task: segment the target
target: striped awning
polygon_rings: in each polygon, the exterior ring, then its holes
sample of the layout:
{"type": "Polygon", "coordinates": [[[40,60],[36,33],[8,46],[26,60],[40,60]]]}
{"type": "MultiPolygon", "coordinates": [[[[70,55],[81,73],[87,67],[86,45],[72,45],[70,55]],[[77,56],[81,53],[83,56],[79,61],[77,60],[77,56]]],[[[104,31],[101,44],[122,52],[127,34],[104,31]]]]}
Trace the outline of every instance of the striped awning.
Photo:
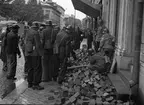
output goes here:
{"type": "Polygon", "coordinates": [[[90,2],[87,0],[72,0],[72,2],[74,6],[75,9],[80,11],[84,13],[89,16],[94,17],[94,18],[100,16],[101,6],[100,4],[94,4],[90,2]]]}

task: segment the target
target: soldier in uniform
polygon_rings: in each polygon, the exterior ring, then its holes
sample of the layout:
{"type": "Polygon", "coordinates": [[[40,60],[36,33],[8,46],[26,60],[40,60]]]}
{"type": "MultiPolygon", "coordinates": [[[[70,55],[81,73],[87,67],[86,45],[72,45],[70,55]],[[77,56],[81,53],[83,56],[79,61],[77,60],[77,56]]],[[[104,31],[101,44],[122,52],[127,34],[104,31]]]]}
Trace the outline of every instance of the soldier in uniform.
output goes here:
{"type": "Polygon", "coordinates": [[[113,44],[114,38],[113,36],[109,34],[109,31],[106,27],[103,31],[103,35],[100,42],[100,46],[99,50],[103,51],[110,59],[112,59],[112,55],[113,55],[114,48],[113,44]]]}
{"type": "Polygon", "coordinates": [[[7,62],[8,73],[7,74],[7,79],[11,79],[15,80],[16,79],[15,76],[16,72],[17,60],[17,54],[18,54],[20,59],[21,55],[18,45],[19,40],[18,36],[18,32],[19,26],[15,24],[12,26],[12,30],[7,34],[6,43],[6,48],[7,62]]]}
{"type": "Polygon", "coordinates": [[[38,31],[39,27],[39,25],[37,23],[33,23],[31,27],[28,31],[25,38],[25,56],[27,57],[28,71],[28,76],[27,80],[28,82],[28,87],[31,88],[38,90],[40,90],[44,89],[43,87],[39,85],[41,81],[42,73],[41,57],[43,56],[43,52],[42,45],[40,41],[40,36],[38,31]]]}
{"type": "Polygon", "coordinates": [[[58,45],[58,50],[60,62],[60,68],[61,68],[58,78],[58,83],[60,83],[61,84],[64,79],[67,67],[67,61],[69,56],[71,52],[71,41],[72,27],[70,26],[69,25],[66,29],[66,30],[61,31],[57,36],[56,41],[57,47],[58,45]]]}
{"type": "Polygon", "coordinates": [[[53,73],[52,65],[52,61],[51,63],[53,52],[53,46],[55,39],[54,34],[54,30],[52,25],[52,21],[48,21],[46,24],[46,29],[43,30],[42,35],[42,45],[44,49],[44,56],[42,60],[43,67],[43,71],[42,80],[44,82],[48,82],[52,80],[52,71],[53,73]]]}

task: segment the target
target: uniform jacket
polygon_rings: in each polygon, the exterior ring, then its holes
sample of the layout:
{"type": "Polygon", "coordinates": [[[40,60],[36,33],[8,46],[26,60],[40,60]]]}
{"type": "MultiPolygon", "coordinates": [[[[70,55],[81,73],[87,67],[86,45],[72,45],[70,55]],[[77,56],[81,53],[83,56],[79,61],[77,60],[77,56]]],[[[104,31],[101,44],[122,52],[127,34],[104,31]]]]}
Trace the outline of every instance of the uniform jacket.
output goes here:
{"type": "Polygon", "coordinates": [[[9,54],[16,54],[20,55],[20,51],[18,45],[19,40],[18,35],[19,34],[17,34],[12,31],[7,34],[6,43],[6,53],[9,54]]]}
{"type": "Polygon", "coordinates": [[[63,30],[61,31],[60,31],[56,37],[55,46],[57,47],[58,51],[55,53],[59,53],[61,57],[61,55],[67,56],[69,52],[69,50],[70,46],[69,48],[70,42],[70,38],[68,34],[63,30]]]}
{"type": "Polygon", "coordinates": [[[43,51],[41,42],[40,41],[40,37],[39,32],[31,28],[31,29],[28,30],[25,38],[25,56],[42,56],[43,55],[43,51]]]}
{"type": "Polygon", "coordinates": [[[48,27],[42,31],[42,44],[44,49],[49,49],[53,48],[53,46],[55,39],[54,31],[52,27],[48,27]]]}

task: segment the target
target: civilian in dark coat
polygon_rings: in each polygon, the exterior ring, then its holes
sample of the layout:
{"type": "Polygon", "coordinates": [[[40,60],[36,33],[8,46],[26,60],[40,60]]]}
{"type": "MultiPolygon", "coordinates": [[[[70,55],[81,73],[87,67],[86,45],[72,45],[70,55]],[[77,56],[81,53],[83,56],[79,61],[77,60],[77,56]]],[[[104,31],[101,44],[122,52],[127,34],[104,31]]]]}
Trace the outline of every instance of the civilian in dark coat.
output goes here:
{"type": "Polygon", "coordinates": [[[44,56],[42,60],[43,69],[42,80],[44,82],[48,82],[52,80],[52,75],[53,71],[52,62],[51,63],[53,52],[53,46],[55,39],[54,32],[52,24],[51,20],[50,22],[49,20],[46,24],[46,29],[43,30],[42,35],[42,43],[44,50],[44,56]]]}
{"type": "Polygon", "coordinates": [[[3,32],[0,37],[1,42],[2,40],[1,48],[0,57],[3,62],[3,69],[1,70],[6,71],[7,71],[7,62],[6,49],[6,39],[7,35],[10,31],[11,29],[11,25],[8,25],[6,29],[6,32],[3,32]]]}
{"type": "Polygon", "coordinates": [[[6,48],[7,62],[8,73],[7,74],[7,79],[16,79],[15,76],[16,72],[17,60],[17,54],[18,54],[20,58],[21,56],[20,51],[18,45],[19,40],[18,42],[19,38],[18,37],[18,32],[19,26],[18,25],[14,25],[13,24],[12,29],[7,35],[6,42],[6,48]]]}
{"type": "Polygon", "coordinates": [[[43,52],[42,45],[40,41],[40,36],[38,30],[39,28],[37,23],[33,23],[33,25],[31,27],[28,31],[26,35],[25,42],[25,56],[27,57],[28,67],[28,87],[31,88],[31,86],[34,90],[37,89],[35,90],[40,90],[45,89],[39,85],[41,82],[42,72],[41,57],[43,56],[43,52]]]}

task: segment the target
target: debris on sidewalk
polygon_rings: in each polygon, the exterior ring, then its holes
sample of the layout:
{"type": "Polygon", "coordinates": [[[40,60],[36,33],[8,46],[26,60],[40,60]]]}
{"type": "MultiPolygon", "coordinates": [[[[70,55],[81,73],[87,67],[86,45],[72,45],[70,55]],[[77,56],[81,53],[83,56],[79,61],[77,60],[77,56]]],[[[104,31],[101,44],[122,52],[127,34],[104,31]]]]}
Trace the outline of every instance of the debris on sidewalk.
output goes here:
{"type": "MultiPolygon", "coordinates": [[[[67,75],[66,73],[65,81],[62,83],[60,95],[61,99],[61,104],[59,105],[98,105],[96,104],[105,105],[111,105],[120,104],[119,101],[116,100],[116,91],[114,87],[113,87],[106,74],[101,74],[96,70],[92,70],[88,67],[90,66],[84,66],[80,67],[77,65],[89,65],[89,60],[88,55],[85,51],[84,53],[80,52],[76,55],[78,55],[78,58],[80,58],[77,62],[71,61],[73,63],[73,67],[75,66],[77,67],[72,69],[74,70],[68,70],[67,75]],[[85,59],[80,59],[83,58],[85,59]]],[[[129,105],[128,102],[125,104],[121,100],[121,104],[127,105],[129,105]]]]}

